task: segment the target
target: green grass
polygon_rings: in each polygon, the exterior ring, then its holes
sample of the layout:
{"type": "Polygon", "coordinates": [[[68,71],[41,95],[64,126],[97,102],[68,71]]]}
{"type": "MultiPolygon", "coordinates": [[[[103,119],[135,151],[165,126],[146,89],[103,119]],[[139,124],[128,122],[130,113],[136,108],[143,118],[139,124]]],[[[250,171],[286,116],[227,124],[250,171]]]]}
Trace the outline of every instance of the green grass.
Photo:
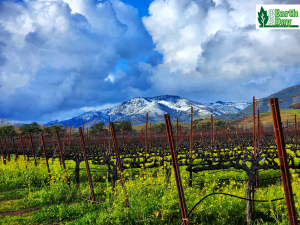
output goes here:
{"type": "MultiPolygon", "coordinates": [[[[50,185],[46,167],[42,160],[38,162],[37,171],[31,161],[27,166],[28,172],[25,167],[25,163],[20,158],[17,162],[13,160],[5,165],[0,164],[0,200],[20,198],[20,200],[0,202],[0,213],[18,211],[26,209],[41,208],[37,211],[17,216],[0,216],[0,224],[46,224],[52,222],[60,222],[66,224],[179,224],[181,217],[178,195],[172,168],[170,182],[167,190],[165,182],[165,172],[163,168],[156,168],[144,171],[140,169],[125,170],[126,186],[130,207],[126,210],[124,202],[124,194],[118,181],[114,194],[111,189],[111,184],[106,182],[106,172],[93,173],[94,188],[96,200],[102,204],[94,204],[88,203],[90,191],[85,170],[80,171],[81,183],[78,190],[74,181],[74,169],[68,169],[68,175],[71,181],[71,189],[69,190],[65,182],[64,174],[58,160],[49,162],[52,179],[50,185]],[[155,173],[157,177],[152,177],[155,173]]],[[[237,182],[232,179],[240,180],[247,179],[247,174],[233,171],[225,172],[204,171],[193,175],[193,188],[187,187],[188,172],[185,171],[185,167],[179,167],[188,211],[202,198],[208,194],[215,192],[223,192],[245,197],[245,182],[237,182]],[[219,180],[228,178],[231,180],[219,180]]],[[[190,224],[245,224],[246,210],[246,201],[223,195],[214,195],[207,198],[195,209],[190,217],[190,224]]],[[[255,208],[256,212],[257,224],[288,224],[285,200],[266,203],[256,203],[255,208]]],[[[284,197],[281,179],[262,181],[260,188],[256,190],[256,199],[266,200],[284,197]]],[[[291,169],[293,190],[295,194],[295,202],[298,215],[300,208],[300,177],[291,169]]],[[[279,171],[269,170],[260,174],[260,178],[269,178],[281,175],[279,171]]],[[[90,170],[107,168],[103,166],[93,165],[90,161],[90,170]]],[[[67,168],[75,168],[75,163],[67,160],[67,168]]],[[[79,168],[86,168],[83,161],[79,168]]]]}

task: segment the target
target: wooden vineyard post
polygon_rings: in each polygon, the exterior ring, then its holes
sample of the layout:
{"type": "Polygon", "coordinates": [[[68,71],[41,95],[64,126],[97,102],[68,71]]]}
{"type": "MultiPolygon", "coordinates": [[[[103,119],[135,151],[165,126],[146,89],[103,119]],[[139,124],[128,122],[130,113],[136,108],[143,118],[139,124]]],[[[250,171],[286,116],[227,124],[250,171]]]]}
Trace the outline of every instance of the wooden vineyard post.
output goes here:
{"type": "Polygon", "coordinates": [[[270,98],[270,103],[273,121],[275,135],[278,152],[279,162],[280,160],[280,165],[282,180],[284,188],[285,198],[287,207],[289,223],[291,225],[297,225],[297,218],[294,201],[292,188],[291,183],[289,170],[289,166],[287,160],[287,153],[286,153],[284,137],[283,133],[281,120],[279,107],[278,98],[270,98]]]}
{"type": "Polygon", "coordinates": [[[125,187],[125,183],[123,179],[122,167],[119,153],[116,138],[114,128],[113,122],[110,122],[109,127],[111,132],[113,144],[114,149],[116,157],[116,161],[119,171],[120,179],[122,187],[124,193],[125,207],[128,208],[129,206],[127,195],[126,189],[125,187]]]}
{"type": "Polygon", "coordinates": [[[66,183],[69,189],[70,189],[70,185],[68,179],[66,168],[63,156],[63,153],[60,145],[60,141],[58,133],[58,131],[56,131],[56,135],[58,147],[60,154],[61,160],[63,167],[65,175],[66,181],[66,183]]]}
{"type": "Polygon", "coordinates": [[[30,142],[32,150],[32,154],[33,154],[35,166],[37,169],[37,164],[35,154],[34,148],[33,144],[32,137],[33,136],[29,135],[30,142]]]}
{"type": "Polygon", "coordinates": [[[184,194],[181,181],[180,173],[177,160],[177,154],[176,154],[174,145],[173,140],[172,129],[170,120],[170,116],[167,114],[164,115],[166,130],[167,135],[170,151],[171,152],[172,164],[173,166],[176,183],[179,199],[182,217],[183,223],[184,225],[188,225],[189,223],[186,205],[185,201],[184,194]]]}
{"type": "Polygon", "coordinates": [[[40,136],[42,143],[43,150],[45,158],[47,168],[49,177],[49,181],[51,184],[51,175],[49,166],[48,161],[48,160],[45,147],[44,138],[42,133],[40,133],[40,136]]]}
{"type": "Polygon", "coordinates": [[[79,134],[81,142],[81,144],[84,156],[84,160],[85,162],[86,168],[88,179],[89,184],[91,192],[92,201],[95,202],[95,196],[93,188],[92,180],[91,178],[89,166],[88,162],[87,153],[86,153],[83,133],[81,127],[79,127],[79,134]]]}

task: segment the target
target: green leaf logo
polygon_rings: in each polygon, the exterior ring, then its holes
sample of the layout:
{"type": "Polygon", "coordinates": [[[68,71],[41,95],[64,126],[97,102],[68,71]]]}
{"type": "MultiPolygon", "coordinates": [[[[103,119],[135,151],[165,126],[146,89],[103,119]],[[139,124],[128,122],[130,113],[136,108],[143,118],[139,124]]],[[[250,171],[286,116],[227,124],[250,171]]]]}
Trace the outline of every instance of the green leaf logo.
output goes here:
{"type": "Polygon", "coordinates": [[[268,20],[269,19],[267,15],[267,11],[264,10],[262,6],[259,13],[258,11],[258,20],[261,26],[262,27],[263,27],[267,24],[268,20]]]}

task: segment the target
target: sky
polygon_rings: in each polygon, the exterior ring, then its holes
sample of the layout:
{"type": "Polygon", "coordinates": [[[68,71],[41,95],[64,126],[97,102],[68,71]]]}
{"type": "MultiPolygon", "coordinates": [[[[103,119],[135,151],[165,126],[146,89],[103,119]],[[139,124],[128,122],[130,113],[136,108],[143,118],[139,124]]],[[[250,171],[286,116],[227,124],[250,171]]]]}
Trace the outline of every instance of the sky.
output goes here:
{"type": "Polygon", "coordinates": [[[7,118],[12,121],[27,123],[32,121],[41,122],[69,119],[86,111],[108,108],[136,97],[152,97],[160,95],[176,95],[203,103],[220,101],[251,100],[253,96],[260,99],[285,88],[300,83],[300,30],[256,30],[256,4],[299,4],[298,1],[268,0],[253,1],[249,0],[101,0],[0,0],[0,118],[7,118]]]}

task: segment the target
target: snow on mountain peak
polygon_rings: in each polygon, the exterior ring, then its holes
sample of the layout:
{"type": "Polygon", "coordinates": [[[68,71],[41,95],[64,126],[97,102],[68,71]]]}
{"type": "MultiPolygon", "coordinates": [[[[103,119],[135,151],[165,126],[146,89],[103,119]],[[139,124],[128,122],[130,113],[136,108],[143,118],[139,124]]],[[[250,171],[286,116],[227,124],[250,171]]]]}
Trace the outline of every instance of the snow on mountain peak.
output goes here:
{"type": "MultiPolygon", "coordinates": [[[[68,122],[68,125],[78,127],[84,121],[87,123],[92,123],[96,121],[104,122],[106,125],[108,122],[108,117],[111,117],[111,121],[124,120],[122,119],[130,120],[134,118],[143,118],[148,112],[149,116],[160,117],[165,114],[169,114],[173,116],[180,117],[183,112],[190,112],[192,106],[194,111],[194,116],[201,115],[209,115],[212,113],[215,115],[221,115],[228,112],[232,113],[236,113],[245,108],[252,103],[243,101],[237,102],[225,102],[219,101],[215,103],[203,104],[184,98],[178,96],[170,95],[160,95],[162,96],[150,97],[139,97],[131,99],[111,108],[101,110],[97,111],[93,110],[82,114],[69,120],[58,122],[60,124],[64,125],[68,122]]],[[[50,126],[54,121],[48,123],[50,126]]]]}

